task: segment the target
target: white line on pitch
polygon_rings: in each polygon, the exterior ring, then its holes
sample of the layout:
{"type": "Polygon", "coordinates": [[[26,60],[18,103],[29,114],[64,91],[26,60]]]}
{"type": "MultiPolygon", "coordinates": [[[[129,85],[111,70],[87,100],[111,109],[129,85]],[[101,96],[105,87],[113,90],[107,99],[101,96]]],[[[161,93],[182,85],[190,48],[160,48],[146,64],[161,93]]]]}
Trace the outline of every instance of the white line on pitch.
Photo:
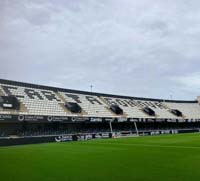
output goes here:
{"type": "Polygon", "coordinates": [[[188,149],[200,149],[200,147],[190,146],[181,146],[167,145],[161,145],[147,144],[133,144],[119,143],[99,143],[97,144],[108,145],[117,145],[121,146],[119,145],[124,146],[137,146],[148,147],[152,147],[167,148],[178,148],[183,149],[181,148],[188,149]]]}

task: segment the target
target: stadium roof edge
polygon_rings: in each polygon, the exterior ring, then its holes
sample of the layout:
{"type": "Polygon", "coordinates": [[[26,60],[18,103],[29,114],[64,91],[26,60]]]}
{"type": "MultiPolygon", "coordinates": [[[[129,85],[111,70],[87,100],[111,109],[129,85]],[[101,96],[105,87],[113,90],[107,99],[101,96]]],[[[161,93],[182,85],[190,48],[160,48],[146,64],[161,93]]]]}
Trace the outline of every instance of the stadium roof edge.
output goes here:
{"type": "Polygon", "coordinates": [[[71,93],[84,94],[98,96],[121,98],[126,98],[138,100],[149,101],[163,101],[167,102],[182,103],[196,103],[199,101],[195,100],[176,100],[162,99],[150,98],[136,97],[128,96],[118,95],[102,93],[94,92],[85,91],[69,89],[64,88],[60,88],[49,86],[43,85],[39,85],[31,83],[27,83],[23,82],[10,80],[4,79],[0,79],[0,83],[7,84],[13,84],[19,86],[24,86],[32,88],[47,89],[57,92],[58,91],[65,91],[71,93]]]}

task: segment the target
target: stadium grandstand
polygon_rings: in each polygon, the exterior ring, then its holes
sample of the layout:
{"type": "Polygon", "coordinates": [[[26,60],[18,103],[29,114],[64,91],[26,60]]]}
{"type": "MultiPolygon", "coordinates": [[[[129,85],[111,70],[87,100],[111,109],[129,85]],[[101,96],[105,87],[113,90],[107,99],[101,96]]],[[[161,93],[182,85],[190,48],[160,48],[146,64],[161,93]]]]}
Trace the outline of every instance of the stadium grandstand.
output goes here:
{"type": "Polygon", "coordinates": [[[132,97],[106,94],[82,91],[59,88],[32,84],[0,79],[0,145],[15,144],[61,141],[110,137],[123,136],[143,135],[170,134],[190,132],[199,132],[200,128],[200,105],[199,98],[191,101],[175,100],[168,100],[145,98],[132,97]]]}

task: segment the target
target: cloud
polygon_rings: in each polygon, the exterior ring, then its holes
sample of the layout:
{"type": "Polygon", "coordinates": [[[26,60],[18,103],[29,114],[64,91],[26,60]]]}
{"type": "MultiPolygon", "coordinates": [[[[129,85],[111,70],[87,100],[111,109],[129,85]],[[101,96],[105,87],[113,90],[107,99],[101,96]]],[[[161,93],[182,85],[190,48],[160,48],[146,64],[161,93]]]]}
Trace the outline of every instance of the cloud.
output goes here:
{"type": "Polygon", "coordinates": [[[196,91],[198,90],[199,92],[200,88],[200,72],[193,72],[195,73],[186,74],[186,75],[172,78],[172,80],[176,82],[184,87],[184,89],[189,90],[194,89],[196,91]]]}
{"type": "Polygon", "coordinates": [[[18,2],[14,0],[9,1],[3,0],[0,3],[0,77],[9,79],[57,86],[85,90],[89,90],[90,84],[94,84],[94,91],[145,97],[168,98],[171,93],[173,97],[179,99],[194,99],[198,93],[197,91],[190,89],[190,91],[184,89],[185,85],[182,82],[186,76],[188,81],[193,79],[191,75],[199,75],[199,61],[200,23],[200,2],[196,0],[187,1],[183,0],[172,1],[150,0],[133,1],[131,0],[105,0],[99,1],[87,0],[83,1],[63,0],[58,1],[54,0],[45,1],[39,0],[22,0],[18,2]]]}

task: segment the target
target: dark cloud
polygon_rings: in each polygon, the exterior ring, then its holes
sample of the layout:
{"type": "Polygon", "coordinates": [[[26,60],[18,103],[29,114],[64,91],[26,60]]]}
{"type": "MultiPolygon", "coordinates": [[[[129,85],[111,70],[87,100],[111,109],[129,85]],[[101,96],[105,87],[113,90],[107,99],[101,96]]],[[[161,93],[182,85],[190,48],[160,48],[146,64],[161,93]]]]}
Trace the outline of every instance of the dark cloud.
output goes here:
{"type": "Polygon", "coordinates": [[[51,0],[47,1],[39,0],[23,0],[19,1],[13,0],[0,0],[0,77],[4,78],[76,89],[89,90],[90,84],[94,84],[94,91],[131,95],[136,96],[168,98],[171,93],[173,97],[179,99],[194,99],[199,92],[199,84],[197,80],[200,79],[199,68],[200,63],[199,61],[200,23],[200,2],[196,0],[187,1],[183,0],[172,1],[150,0],[133,1],[129,0],[122,1],[118,0],[104,0],[100,1],[86,0],[85,1],[79,0],[51,0]]]}

